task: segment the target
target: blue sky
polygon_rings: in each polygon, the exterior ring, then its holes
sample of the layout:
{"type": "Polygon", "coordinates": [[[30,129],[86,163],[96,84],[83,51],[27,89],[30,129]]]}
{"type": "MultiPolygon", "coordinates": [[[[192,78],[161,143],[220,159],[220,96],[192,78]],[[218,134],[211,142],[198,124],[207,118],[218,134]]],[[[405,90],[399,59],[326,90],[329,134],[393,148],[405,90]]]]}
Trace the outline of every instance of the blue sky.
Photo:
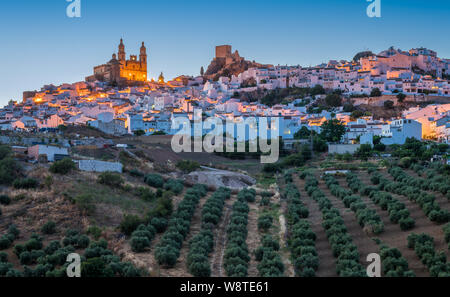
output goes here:
{"type": "Polygon", "coordinates": [[[162,70],[168,79],[183,74],[198,75],[201,66],[207,67],[214,55],[214,45],[230,44],[245,58],[263,63],[310,66],[334,59],[351,59],[356,52],[369,49],[378,52],[392,46],[408,49],[423,46],[437,51],[440,57],[450,58],[450,41],[448,37],[450,25],[450,0],[382,0],[382,18],[367,18],[366,7],[370,4],[364,0],[239,0],[217,1],[195,0],[159,0],[81,0],[82,16],[79,20],[66,17],[67,0],[22,0],[17,1],[2,1],[0,11],[0,105],[4,105],[9,99],[21,100],[23,90],[40,89],[44,84],[82,81],[84,77],[91,74],[93,66],[107,62],[116,50],[120,37],[124,38],[127,54],[138,54],[141,41],[145,41],[148,48],[150,77],[157,77],[162,70]]]}

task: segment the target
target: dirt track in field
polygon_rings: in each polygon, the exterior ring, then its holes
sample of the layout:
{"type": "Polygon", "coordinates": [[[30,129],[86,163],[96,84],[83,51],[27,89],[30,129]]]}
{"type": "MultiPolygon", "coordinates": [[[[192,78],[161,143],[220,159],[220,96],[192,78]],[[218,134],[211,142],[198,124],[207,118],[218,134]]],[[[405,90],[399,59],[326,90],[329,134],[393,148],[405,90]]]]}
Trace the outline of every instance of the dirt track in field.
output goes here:
{"type": "Polygon", "coordinates": [[[225,277],[226,275],[225,271],[223,267],[223,259],[227,242],[227,227],[230,221],[233,203],[236,201],[236,196],[234,195],[225,202],[223,213],[221,220],[215,231],[215,242],[214,249],[210,257],[211,269],[211,277],[225,277]]]}
{"type": "Polygon", "coordinates": [[[259,217],[258,210],[259,205],[256,201],[254,202],[248,203],[250,210],[248,217],[248,223],[247,228],[248,232],[246,241],[249,253],[250,259],[248,270],[248,277],[258,277],[258,271],[257,267],[258,263],[255,258],[254,252],[260,245],[260,235],[258,231],[257,225],[258,215],[259,217]]]}

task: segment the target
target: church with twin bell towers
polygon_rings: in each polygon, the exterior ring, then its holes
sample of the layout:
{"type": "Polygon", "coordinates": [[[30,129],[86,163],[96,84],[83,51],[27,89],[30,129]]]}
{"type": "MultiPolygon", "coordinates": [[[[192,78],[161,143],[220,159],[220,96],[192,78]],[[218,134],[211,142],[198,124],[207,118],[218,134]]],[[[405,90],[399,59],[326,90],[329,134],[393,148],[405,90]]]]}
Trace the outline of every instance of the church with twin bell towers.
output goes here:
{"type": "Polygon", "coordinates": [[[138,85],[147,82],[147,55],[146,48],[143,41],[140,50],[139,60],[136,55],[130,55],[129,59],[126,58],[125,46],[121,38],[118,48],[118,53],[112,55],[112,59],[105,64],[94,67],[94,73],[92,76],[86,77],[86,81],[105,81],[117,85],[138,85]]]}

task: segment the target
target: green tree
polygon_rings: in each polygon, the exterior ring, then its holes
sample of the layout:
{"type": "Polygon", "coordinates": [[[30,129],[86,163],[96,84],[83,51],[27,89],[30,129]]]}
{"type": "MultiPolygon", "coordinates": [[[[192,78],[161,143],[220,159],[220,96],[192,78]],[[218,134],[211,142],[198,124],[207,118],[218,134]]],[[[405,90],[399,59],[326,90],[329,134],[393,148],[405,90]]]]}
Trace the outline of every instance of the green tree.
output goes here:
{"type": "Polygon", "coordinates": [[[120,174],[112,172],[104,172],[100,174],[98,178],[98,182],[101,184],[108,185],[108,186],[120,188],[124,182],[124,181],[120,175],[120,174]]]}
{"type": "Polygon", "coordinates": [[[322,130],[320,135],[325,141],[330,142],[339,142],[344,134],[345,134],[345,127],[342,123],[342,122],[336,119],[335,119],[324,122],[321,127],[322,130]]]}
{"type": "Polygon", "coordinates": [[[370,96],[371,97],[378,97],[382,96],[382,93],[380,89],[379,88],[375,88],[373,89],[372,90],[370,96]]]}
{"type": "Polygon", "coordinates": [[[328,146],[325,140],[320,137],[321,136],[315,135],[313,139],[313,150],[316,152],[325,152],[328,150],[328,146]]]}
{"type": "Polygon", "coordinates": [[[342,105],[342,99],[340,95],[333,93],[328,95],[327,95],[325,99],[326,104],[330,107],[337,107],[342,105]]]}
{"type": "Polygon", "coordinates": [[[52,221],[49,221],[43,225],[41,229],[41,232],[44,234],[54,234],[56,231],[56,223],[52,221]]]}
{"type": "Polygon", "coordinates": [[[64,158],[63,160],[57,161],[52,164],[49,169],[50,172],[64,175],[69,173],[72,170],[76,169],[75,163],[69,158],[64,158]]]}
{"type": "Polygon", "coordinates": [[[355,108],[353,104],[349,103],[345,103],[343,106],[343,111],[346,112],[351,112],[355,110],[355,108]]]}
{"type": "Polygon", "coordinates": [[[394,102],[390,100],[388,100],[384,102],[384,108],[387,109],[393,109],[394,105],[394,102]]]}
{"type": "Polygon", "coordinates": [[[311,131],[305,126],[302,126],[300,130],[297,131],[294,135],[294,139],[309,139],[311,135],[311,131]]]}
{"type": "Polygon", "coordinates": [[[325,88],[324,90],[323,86],[319,85],[315,85],[311,90],[311,94],[312,96],[325,94],[325,88]]]}
{"type": "Polygon", "coordinates": [[[370,144],[362,144],[358,149],[355,154],[358,157],[363,160],[367,160],[368,158],[372,156],[373,153],[372,148],[370,144]]]}
{"type": "Polygon", "coordinates": [[[119,227],[121,231],[122,232],[127,235],[131,235],[138,227],[140,224],[141,226],[142,220],[138,217],[139,216],[126,214],[121,222],[119,227]]]}
{"type": "Polygon", "coordinates": [[[371,51],[363,51],[358,53],[354,56],[353,61],[355,62],[359,62],[360,59],[366,57],[374,56],[374,53],[371,51]]]}
{"type": "Polygon", "coordinates": [[[400,93],[396,96],[398,100],[398,102],[402,103],[406,97],[406,95],[402,93],[400,93]]]}

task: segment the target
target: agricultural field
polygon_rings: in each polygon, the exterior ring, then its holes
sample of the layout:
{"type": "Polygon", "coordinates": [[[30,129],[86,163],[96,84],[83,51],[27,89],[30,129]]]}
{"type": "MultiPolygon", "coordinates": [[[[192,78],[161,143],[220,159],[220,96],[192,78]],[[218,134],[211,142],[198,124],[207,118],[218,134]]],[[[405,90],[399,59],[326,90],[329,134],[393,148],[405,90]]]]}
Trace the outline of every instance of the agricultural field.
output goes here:
{"type": "Polygon", "coordinates": [[[282,160],[283,170],[278,170],[278,165],[268,166],[254,174],[256,185],[237,189],[189,182],[184,177],[201,166],[194,161],[177,162],[172,169],[165,167],[164,174],[144,162],[151,159],[146,152],[116,153],[115,157],[125,166],[124,173],[88,173],[77,170],[68,158],[48,166],[24,164],[14,160],[8,147],[0,146],[0,162],[2,190],[0,197],[0,276],[13,277],[25,276],[32,277],[64,276],[68,264],[65,258],[73,253],[81,255],[81,272],[87,276],[208,277],[367,277],[368,255],[379,254],[381,262],[381,277],[448,277],[450,273],[450,187],[448,172],[443,166],[401,159],[388,162],[379,159],[359,160],[320,155],[302,162],[297,155],[291,155],[282,160]]]}
{"type": "Polygon", "coordinates": [[[366,276],[367,258],[369,254],[376,253],[380,255],[382,264],[381,275],[387,277],[446,277],[450,276],[450,264],[447,260],[450,256],[450,205],[448,193],[448,177],[443,176],[432,170],[424,172],[424,168],[405,169],[395,166],[388,168],[374,166],[368,169],[363,168],[351,171],[332,171],[328,172],[319,166],[287,170],[282,179],[288,211],[287,216],[290,227],[288,244],[296,275],[301,276],[366,276]]]}

